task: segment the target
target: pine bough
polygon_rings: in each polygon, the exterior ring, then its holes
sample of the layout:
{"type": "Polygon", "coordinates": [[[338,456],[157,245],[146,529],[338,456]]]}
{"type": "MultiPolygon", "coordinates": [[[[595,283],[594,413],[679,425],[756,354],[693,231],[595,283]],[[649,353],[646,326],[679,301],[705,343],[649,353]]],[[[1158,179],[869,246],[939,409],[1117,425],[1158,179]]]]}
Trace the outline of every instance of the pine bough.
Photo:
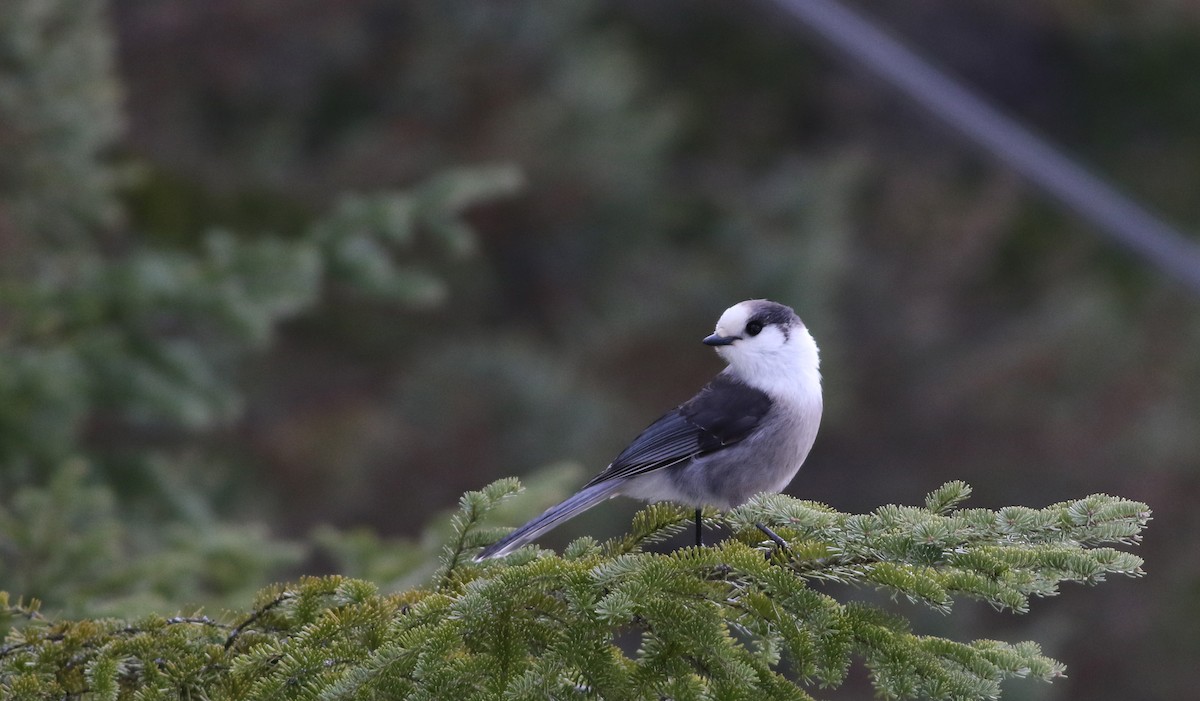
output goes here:
{"type": "Polygon", "coordinates": [[[663,555],[643,548],[689,526],[690,511],[662,503],[638,513],[628,535],[605,543],[579,538],[561,556],[529,546],[500,561],[472,563],[471,554],[503,533],[481,525],[486,511],[521,488],[513,478],[464,495],[439,571],[430,586],[383,596],[368,582],[338,577],[313,578],[263,591],[252,609],[217,620],[202,615],[138,620],[48,621],[32,607],[0,600],[0,627],[10,630],[0,652],[0,696],[14,698],[180,699],[802,699],[845,682],[852,660],[861,660],[882,698],[987,699],[1000,697],[1002,680],[1016,676],[1051,680],[1063,674],[1064,665],[1041,654],[1037,644],[978,640],[967,643],[913,633],[906,619],[873,603],[840,601],[826,592],[829,581],[873,587],[946,613],[956,598],[976,599],[1021,614],[1032,598],[1056,595],[1061,582],[1098,583],[1110,574],[1141,576],[1141,558],[1107,546],[1136,543],[1150,516],[1147,505],[1103,494],[1042,508],[959,509],[971,489],[955,481],[930,494],[923,507],[888,506],[857,516],[781,495],[763,496],[729,514],[705,513],[707,526],[728,528],[733,535],[714,547],[687,547],[663,555]],[[763,539],[754,523],[767,523],[788,542],[786,551],[763,539]]]}

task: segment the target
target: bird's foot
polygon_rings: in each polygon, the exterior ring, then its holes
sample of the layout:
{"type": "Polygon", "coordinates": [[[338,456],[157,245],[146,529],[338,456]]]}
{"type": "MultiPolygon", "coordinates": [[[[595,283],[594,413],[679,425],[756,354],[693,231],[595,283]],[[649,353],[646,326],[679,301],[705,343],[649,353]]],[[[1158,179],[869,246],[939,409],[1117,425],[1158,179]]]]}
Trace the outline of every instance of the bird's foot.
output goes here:
{"type": "Polygon", "coordinates": [[[761,531],[783,551],[787,551],[788,547],[786,541],[772,530],[763,524],[761,523],[755,523],[755,526],[761,531]]]}

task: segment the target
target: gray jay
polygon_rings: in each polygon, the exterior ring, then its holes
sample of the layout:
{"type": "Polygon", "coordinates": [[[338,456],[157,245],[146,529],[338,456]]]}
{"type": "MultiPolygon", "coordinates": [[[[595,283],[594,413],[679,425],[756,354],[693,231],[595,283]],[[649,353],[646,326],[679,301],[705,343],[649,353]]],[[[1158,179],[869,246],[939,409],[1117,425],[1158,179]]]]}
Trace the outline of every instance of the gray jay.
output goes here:
{"type": "MultiPolygon", "coordinates": [[[[700,507],[708,505],[727,510],[743,503],[758,492],[781,492],[798,472],[816,438],[823,407],[818,347],[804,324],[790,307],[767,300],[748,300],[732,306],[721,315],[712,334],[704,339],[729,365],[692,398],[652,423],[603,471],[572,496],[481,551],[476,560],[504,556],[560,524],[607,499],[620,495],[651,501],[671,501],[696,507],[697,544],[701,543],[700,507]]],[[[782,546],[784,541],[760,523],[759,528],[782,546]]]]}

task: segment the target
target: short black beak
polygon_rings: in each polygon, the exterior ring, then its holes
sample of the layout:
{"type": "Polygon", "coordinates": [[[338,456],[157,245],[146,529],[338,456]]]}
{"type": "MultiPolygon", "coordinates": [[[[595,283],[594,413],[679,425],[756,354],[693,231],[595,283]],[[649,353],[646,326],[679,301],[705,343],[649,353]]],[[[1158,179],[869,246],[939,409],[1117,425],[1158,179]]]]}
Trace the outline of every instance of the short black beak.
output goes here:
{"type": "Polygon", "coordinates": [[[710,346],[719,346],[730,345],[741,338],[737,336],[721,336],[714,333],[706,337],[702,340],[703,343],[710,346]]]}

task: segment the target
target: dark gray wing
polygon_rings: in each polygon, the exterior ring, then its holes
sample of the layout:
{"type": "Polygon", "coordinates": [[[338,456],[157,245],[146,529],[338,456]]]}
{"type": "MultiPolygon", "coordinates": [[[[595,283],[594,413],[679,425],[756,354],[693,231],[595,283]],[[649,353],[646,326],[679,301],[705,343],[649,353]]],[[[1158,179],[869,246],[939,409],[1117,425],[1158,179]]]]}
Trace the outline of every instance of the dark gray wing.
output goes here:
{"type": "Polygon", "coordinates": [[[771,406],[771,399],[763,392],[738,381],[723,372],[707,385],[693,398],[660,418],[643,431],[605,470],[590,481],[589,486],[615,479],[624,478],[667,467],[716,451],[743,439],[756,428],[771,406]]]}

